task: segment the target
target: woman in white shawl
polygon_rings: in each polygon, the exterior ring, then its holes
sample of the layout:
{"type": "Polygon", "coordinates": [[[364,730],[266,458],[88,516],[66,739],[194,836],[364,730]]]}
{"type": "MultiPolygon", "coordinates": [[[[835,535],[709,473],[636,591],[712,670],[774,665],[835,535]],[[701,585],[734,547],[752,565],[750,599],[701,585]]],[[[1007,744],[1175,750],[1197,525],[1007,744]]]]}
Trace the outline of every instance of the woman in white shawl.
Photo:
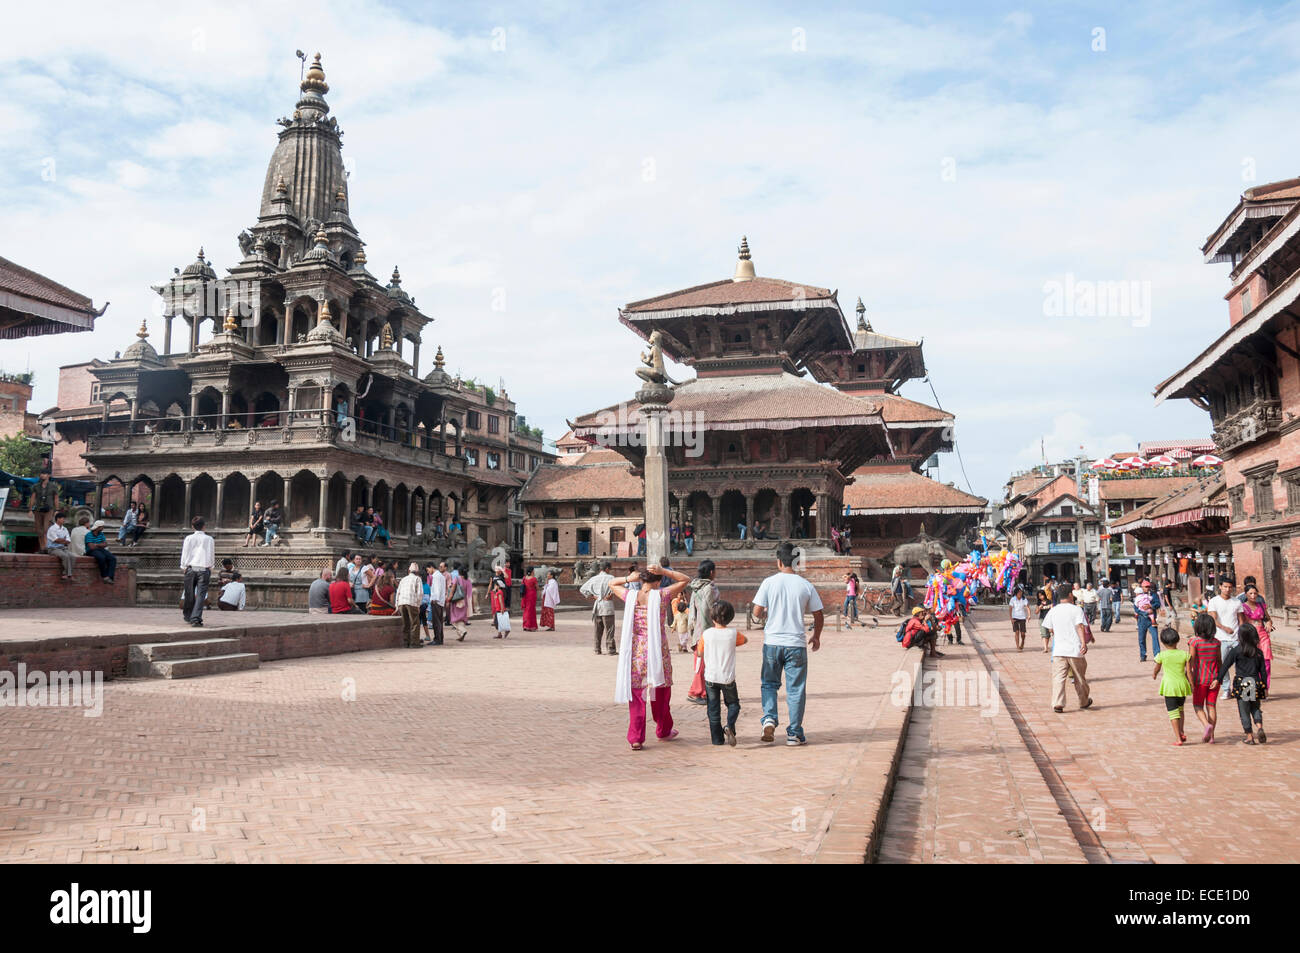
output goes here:
{"type": "Polygon", "coordinates": [[[665,616],[666,606],[689,584],[689,577],[666,567],[633,572],[622,580],[610,584],[610,591],[626,603],[616,681],[615,702],[628,703],[629,713],[628,741],[633,751],[642,749],[645,739],[647,700],[656,724],[656,737],[667,741],[677,736],[669,710],[672,674],[665,616]],[[629,590],[627,584],[640,581],[639,589],[629,590]],[[665,575],[674,581],[660,589],[665,575]]]}

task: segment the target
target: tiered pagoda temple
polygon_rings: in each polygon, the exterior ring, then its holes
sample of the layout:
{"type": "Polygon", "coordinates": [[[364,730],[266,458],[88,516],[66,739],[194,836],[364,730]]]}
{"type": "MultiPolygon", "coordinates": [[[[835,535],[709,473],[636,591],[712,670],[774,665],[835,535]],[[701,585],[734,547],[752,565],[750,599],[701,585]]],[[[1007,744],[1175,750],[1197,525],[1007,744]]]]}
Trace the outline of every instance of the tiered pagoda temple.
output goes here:
{"type": "MultiPolygon", "coordinates": [[[[832,289],[757,275],[747,242],[742,241],[733,277],[634,302],[619,310],[619,320],[649,342],[653,336],[667,356],[694,369],[695,377],[676,386],[669,412],[686,435],[668,440],[670,507],[678,525],[693,524],[697,551],[774,548],[780,538],[803,538],[812,546],[829,545],[831,528],[851,526],[857,555],[859,538],[879,557],[925,530],[955,542],[975,525],[986,501],[925,478],[918,470],[933,452],[952,449],[952,415],[896,394],[902,382],[925,375],[921,344],[874,333],[859,308],[857,332],[851,331],[832,289]],[[740,540],[740,525],[760,527],[764,538],[740,540]]],[[[626,513],[625,522],[635,523],[634,511],[601,496],[609,480],[572,480],[543,467],[520,495],[529,513],[528,539],[558,540],[543,524],[569,518],[590,523],[589,504],[626,513]]],[[[572,423],[573,437],[593,445],[603,468],[615,451],[637,476],[644,458],[637,404],[631,401],[581,416],[572,423]]],[[[577,555],[608,556],[608,531],[577,555]]],[[[561,459],[562,473],[576,473],[582,459],[561,459]]],[[[618,540],[628,539],[629,527],[616,526],[618,540]]],[[[568,556],[558,545],[544,555],[568,556]]]]}

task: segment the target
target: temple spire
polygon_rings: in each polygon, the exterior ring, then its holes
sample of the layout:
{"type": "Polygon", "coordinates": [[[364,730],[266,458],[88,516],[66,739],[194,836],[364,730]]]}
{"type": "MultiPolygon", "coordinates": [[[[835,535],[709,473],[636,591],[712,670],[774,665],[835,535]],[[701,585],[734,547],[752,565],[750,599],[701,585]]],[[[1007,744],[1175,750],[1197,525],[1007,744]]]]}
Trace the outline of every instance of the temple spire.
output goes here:
{"type": "Polygon", "coordinates": [[[752,280],[756,274],[746,236],[743,236],[738,251],[738,260],[732,281],[741,281],[752,280]]]}
{"type": "Polygon", "coordinates": [[[856,308],[857,318],[857,330],[870,331],[870,326],[865,319],[865,313],[866,309],[861,297],[859,296],[857,300],[856,308]]]}
{"type": "Polygon", "coordinates": [[[299,89],[305,93],[313,91],[323,94],[328,93],[329,88],[321,62],[321,55],[318,51],[314,56],[312,65],[308,69],[299,89]]]}

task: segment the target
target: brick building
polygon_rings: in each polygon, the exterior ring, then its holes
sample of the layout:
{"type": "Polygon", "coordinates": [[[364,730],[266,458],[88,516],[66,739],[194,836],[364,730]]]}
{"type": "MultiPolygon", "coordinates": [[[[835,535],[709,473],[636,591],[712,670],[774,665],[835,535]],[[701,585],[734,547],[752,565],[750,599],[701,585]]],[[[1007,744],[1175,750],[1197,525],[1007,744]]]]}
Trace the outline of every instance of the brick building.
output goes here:
{"type": "Polygon", "coordinates": [[[1201,249],[1207,263],[1229,262],[1228,328],[1192,361],[1156,387],[1156,403],[1175,398],[1187,398],[1210,414],[1216,452],[1223,460],[1229,515],[1228,535],[1238,580],[1254,575],[1272,606],[1294,604],[1300,591],[1300,412],[1300,218],[1300,179],[1292,179],[1248,189],[1201,249]]]}

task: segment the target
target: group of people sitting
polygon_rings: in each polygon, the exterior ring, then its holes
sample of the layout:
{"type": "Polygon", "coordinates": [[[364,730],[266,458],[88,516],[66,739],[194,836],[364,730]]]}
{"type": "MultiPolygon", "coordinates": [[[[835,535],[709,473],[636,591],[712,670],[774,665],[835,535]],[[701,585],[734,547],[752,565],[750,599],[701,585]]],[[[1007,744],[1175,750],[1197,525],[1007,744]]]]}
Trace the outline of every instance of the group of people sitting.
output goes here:
{"type": "Polygon", "coordinates": [[[75,559],[79,556],[89,556],[96,560],[102,583],[111,585],[115,583],[117,556],[111,552],[104,530],[107,524],[101,518],[92,522],[89,516],[82,516],[78,522],[78,526],[70,531],[66,525],[67,515],[65,511],[59,510],[54,513],[54,520],[45,533],[45,551],[61,560],[61,580],[67,581],[74,578],[75,559]]]}
{"type": "Polygon", "coordinates": [[[265,508],[260,501],[256,501],[251,512],[247,532],[243,543],[243,547],[281,545],[282,539],[279,534],[279,528],[283,520],[283,512],[278,500],[273,500],[265,508]]]}
{"type": "Polygon", "coordinates": [[[372,507],[359,506],[355,508],[350,520],[350,528],[360,543],[369,545],[377,540],[386,548],[391,548],[391,537],[383,519],[382,512],[372,507]]]}

